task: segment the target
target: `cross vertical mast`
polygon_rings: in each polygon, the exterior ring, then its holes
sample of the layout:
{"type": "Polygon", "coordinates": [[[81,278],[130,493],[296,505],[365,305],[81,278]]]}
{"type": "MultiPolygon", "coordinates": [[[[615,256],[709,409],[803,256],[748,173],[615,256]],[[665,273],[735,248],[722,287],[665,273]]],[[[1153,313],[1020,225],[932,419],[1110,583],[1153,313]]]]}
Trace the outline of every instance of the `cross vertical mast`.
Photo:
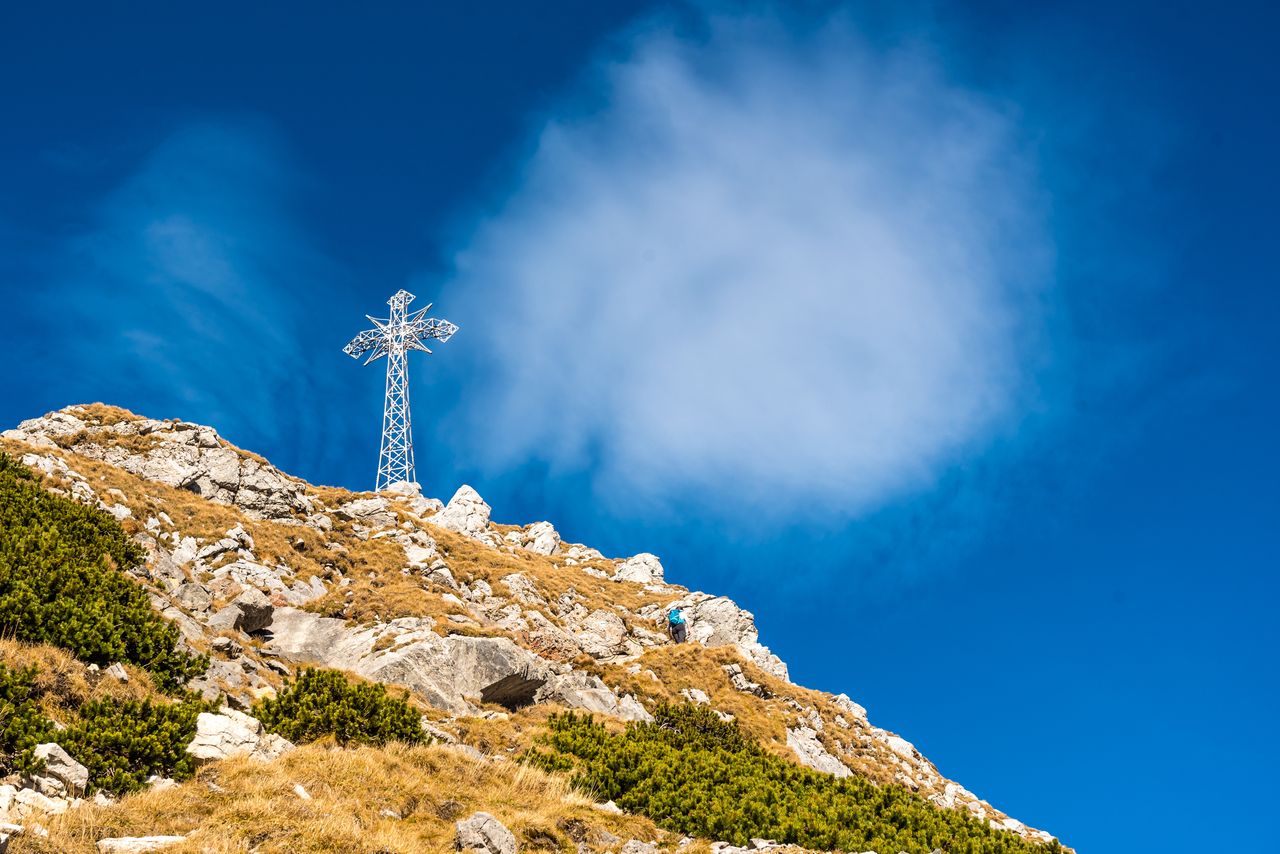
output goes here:
{"type": "Polygon", "coordinates": [[[409,400],[407,353],[411,348],[431,353],[422,341],[434,339],[446,342],[457,330],[457,326],[447,321],[423,317],[431,305],[410,315],[406,307],[415,297],[402,288],[389,300],[390,312],[386,320],[368,318],[377,328],[362,332],[343,349],[355,359],[370,351],[366,365],[385,355],[388,359],[382,435],[375,491],[382,491],[397,482],[416,483],[409,400]]]}

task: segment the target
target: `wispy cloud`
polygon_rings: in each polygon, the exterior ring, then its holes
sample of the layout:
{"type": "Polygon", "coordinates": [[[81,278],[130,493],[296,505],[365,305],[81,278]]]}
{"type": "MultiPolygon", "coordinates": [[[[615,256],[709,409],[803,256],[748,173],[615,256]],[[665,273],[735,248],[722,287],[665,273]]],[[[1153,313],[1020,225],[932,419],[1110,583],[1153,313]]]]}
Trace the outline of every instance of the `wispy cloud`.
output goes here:
{"type": "Polygon", "coordinates": [[[131,405],[157,416],[183,416],[214,424],[243,444],[257,448],[282,448],[285,465],[323,453],[343,433],[342,420],[326,416],[323,374],[312,368],[307,343],[310,305],[332,277],[326,263],[299,231],[290,204],[295,188],[289,160],[278,141],[261,127],[223,123],[186,126],[155,147],[129,177],[95,207],[84,232],[68,240],[58,272],[46,289],[40,322],[53,331],[72,329],[58,355],[67,361],[59,384],[69,394],[131,405]]]}
{"type": "Polygon", "coordinates": [[[467,331],[478,376],[442,429],[468,457],[495,472],[536,459],[563,478],[588,472],[599,495],[627,503],[713,497],[720,508],[802,515],[818,500],[825,514],[854,515],[933,483],[947,467],[1013,425],[1033,395],[1039,331],[1038,305],[1049,253],[1033,171],[1003,108],[953,83],[927,50],[873,47],[845,17],[799,31],[762,18],[712,17],[690,38],[661,21],[640,29],[541,125],[509,192],[466,232],[456,259],[457,277],[443,299],[467,331]]]}

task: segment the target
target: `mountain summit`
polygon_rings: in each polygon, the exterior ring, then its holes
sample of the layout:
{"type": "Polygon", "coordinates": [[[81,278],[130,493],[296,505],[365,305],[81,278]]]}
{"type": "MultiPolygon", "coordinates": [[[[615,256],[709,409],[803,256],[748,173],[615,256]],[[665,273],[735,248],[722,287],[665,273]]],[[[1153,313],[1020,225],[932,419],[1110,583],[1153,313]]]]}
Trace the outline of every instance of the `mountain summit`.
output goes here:
{"type": "MultiPolygon", "coordinates": [[[[43,831],[13,837],[18,850],[186,850],[461,850],[731,851],[880,838],[922,852],[1061,850],[1049,834],[1026,826],[947,778],[905,738],[872,724],[865,709],[844,694],[832,695],[791,683],[787,666],[760,641],[753,616],[730,599],[673,585],[652,553],[610,558],[587,545],[564,542],[552,523],[499,524],[478,492],[464,484],[445,504],[404,483],[378,494],[311,485],[224,441],[211,426],[148,418],[96,403],[69,407],[4,431],[0,450],[33,472],[44,492],[101,510],[139,552],[135,565],[114,567],[142,587],[154,613],[177,628],[177,645],[204,669],[184,683],[192,706],[191,766],[147,781],[143,792],[118,802],[102,793],[91,803],[94,767],[72,788],[17,800],[32,780],[50,780],[57,762],[91,765],[52,741],[44,744],[44,776],[15,772],[0,793],[0,815],[43,831]],[[770,807],[756,817],[746,803],[686,792],[684,807],[663,806],[664,785],[675,791],[708,768],[713,755],[728,763],[716,774],[730,793],[738,773],[768,781],[770,807]],[[318,745],[298,746],[332,711],[303,694],[324,690],[348,714],[318,745]],[[367,709],[392,736],[362,739],[351,722],[367,709]],[[871,824],[840,810],[871,798],[887,803],[871,824]],[[793,809],[831,819],[832,830],[786,824],[793,809]],[[672,607],[685,615],[688,641],[674,644],[666,628],[672,607]],[[389,785],[412,788],[403,802],[374,807],[389,785]],[[354,837],[319,827],[347,816],[359,827],[354,837]],[[415,709],[407,725],[383,707],[394,699],[415,709]],[[677,765],[619,759],[643,748],[677,765]],[[753,827],[776,829],[780,842],[746,836],[753,827]],[[621,807],[589,803],[590,791],[615,796],[621,807]],[[113,838],[88,839],[94,828],[111,829],[113,838]],[[350,792],[333,784],[348,773],[350,792]]],[[[47,645],[6,652],[0,661],[46,659],[98,686],[100,666],[53,652],[47,645]]],[[[147,684],[147,660],[121,657],[120,675],[147,684]]]]}

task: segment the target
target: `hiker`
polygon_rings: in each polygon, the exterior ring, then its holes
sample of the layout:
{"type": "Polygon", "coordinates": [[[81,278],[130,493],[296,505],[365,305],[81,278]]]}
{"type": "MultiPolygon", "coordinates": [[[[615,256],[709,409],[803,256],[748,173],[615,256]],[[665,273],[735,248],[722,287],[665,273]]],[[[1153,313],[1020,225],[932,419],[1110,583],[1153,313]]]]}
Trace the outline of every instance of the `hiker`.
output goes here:
{"type": "Polygon", "coordinates": [[[687,625],[684,615],[679,607],[672,607],[668,614],[668,627],[670,635],[674,643],[682,643],[686,641],[687,637],[687,625]]]}

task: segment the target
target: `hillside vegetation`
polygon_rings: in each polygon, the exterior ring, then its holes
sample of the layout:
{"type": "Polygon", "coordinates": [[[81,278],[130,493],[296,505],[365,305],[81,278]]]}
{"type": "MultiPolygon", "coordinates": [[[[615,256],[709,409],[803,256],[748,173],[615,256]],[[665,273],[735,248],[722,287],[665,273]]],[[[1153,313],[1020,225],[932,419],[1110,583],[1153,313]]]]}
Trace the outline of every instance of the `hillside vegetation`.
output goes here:
{"type": "Polygon", "coordinates": [[[0,453],[0,635],[36,643],[46,643],[67,649],[83,661],[104,666],[120,660],[148,669],[162,688],[174,690],[206,669],[207,660],[177,649],[178,630],[153,612],[145,590],[118,570],[142,563],[143,551],[130,541],[118,522],[106,512],[46,492],[29,469],[0,453]]]}
{"type": "Polygon", "coordinates": [[[339,744],[385,744],[389,742],[418,743],[424,740],[425,735],[420,722],[420,715],[404,696],[389,696],[384,685],[376,683],[355,683],[339,671],[306,668],[275,697],[266,697],[254,706],[252,712],[267,729],[295,743],[305,743],[332,736],[339,744]]]}
{"type": "Polygon", "coordinates": [[[734,723],[721,720],[710,708],[686,705],[660,705],[651,723],[630,723],[622,733],[613,733],[590,716],[569,712],[551,717],[545,743],[550,750],[531,750],[526,760],[548,770],[572,771],[575,784],[628,810],[647,815],[663,827],[683,833],[747,845],[752,838],[765,838],[822,850],[928,853],[938,849],[954,854],[1013,854],[1017,852],[1062,852],[1057,842],[1038,846],[956,811],[942,811],[899,786],[878,786],[858,776],[839,778],[791,764],[765,752],[734,723]]]}
{"type": "Polygon", "coordinates": [[[20,789],[48,791],[33,746],[54,741],[89,772],[88,792],[120,796],[118,803],[76,801],[79,782],[35,813],[0,789],[0,817],[40,829],[9,840],[9,854],[93,851],[104,837],[177,834],[172,851],[344,851],[384,854],[445,850],[464,844],[462,824],[487,811],[510,830],[520,851],[615,852],[706,851],[713,840],[783,852],[824,850],[962,854],[1066,851],[1048,835],[1015,821],[946,777],[908,741],[873,724],[856,701],[791,683],[786,664],[760,643],[753,615],[730,600],[671,584],[656,556],[612,557],[567,541],[548,523],[498,525],[481,497],[464,485],[447,505],[416,494],[369,494],[307,484],[222,440],[212,428],[176,421],[151,421],[111,407],[70,407],[0,435],[0,774],[20,789]],[[691,622],[690,643],[676,645],[662,630],[666,608],[678,601],[691,622]]]}

